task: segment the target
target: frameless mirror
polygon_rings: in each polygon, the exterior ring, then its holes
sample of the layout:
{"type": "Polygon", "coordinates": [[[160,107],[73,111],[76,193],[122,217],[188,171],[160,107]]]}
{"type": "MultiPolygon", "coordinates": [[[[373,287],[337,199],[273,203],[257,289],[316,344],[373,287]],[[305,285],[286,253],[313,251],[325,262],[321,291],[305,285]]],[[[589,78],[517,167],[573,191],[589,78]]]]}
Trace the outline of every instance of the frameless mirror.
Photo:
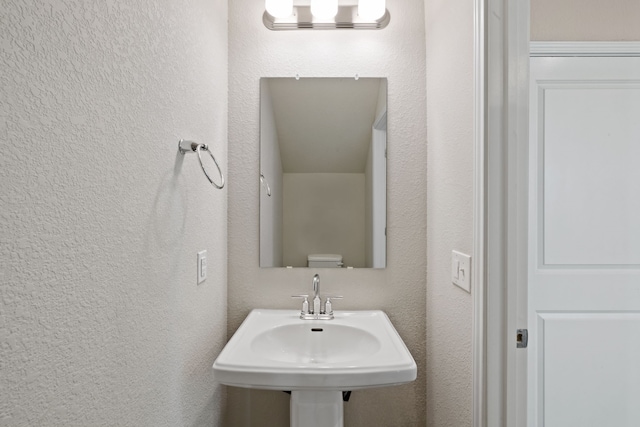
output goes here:
{"type": "Polygon", "coordinates": [[[260,267],[329,267],[384,268],[386,264],[386,177],[387,79],[381,78],[262,78],[260,88],[260,267]]]}

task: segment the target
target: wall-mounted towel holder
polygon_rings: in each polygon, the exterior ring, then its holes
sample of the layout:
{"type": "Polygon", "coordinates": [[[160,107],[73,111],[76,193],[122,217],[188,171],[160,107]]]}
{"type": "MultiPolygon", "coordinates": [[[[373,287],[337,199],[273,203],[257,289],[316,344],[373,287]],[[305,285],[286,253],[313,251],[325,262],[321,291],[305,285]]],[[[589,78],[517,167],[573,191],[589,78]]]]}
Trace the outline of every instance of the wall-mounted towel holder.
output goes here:
{"type": "Polygon", "coordinates": [[[192,153],[194,152],[198,154],[198,158],[202,169],[206,177],[212,185],[218,189],[222,189],[225,183],[223,174],[218,163],[206,144],[200,144],[196,142],[187,140],[180,139],[179,144],[179,151],[181,154],[192,153]],[[219,184],[213,181],[205,169],[202,161],[201,154],[202,149],[208,152],[217,168],[220,178],[221,183],[219,184]]]}

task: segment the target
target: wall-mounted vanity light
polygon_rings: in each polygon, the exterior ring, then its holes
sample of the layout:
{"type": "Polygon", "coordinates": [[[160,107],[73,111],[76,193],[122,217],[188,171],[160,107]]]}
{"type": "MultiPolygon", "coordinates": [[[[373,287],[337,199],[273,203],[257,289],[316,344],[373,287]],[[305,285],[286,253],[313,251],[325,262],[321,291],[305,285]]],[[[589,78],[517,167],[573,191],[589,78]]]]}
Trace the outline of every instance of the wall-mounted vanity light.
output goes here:
{"type": "Polygon", "coordinates": [[[338,0],[315,0],[307,1],[302,4],[294,5],[294,0],[265,0],[265,12],[263,16],[263,23],[270,30],[324,29],[381,29],[386,27],[390,20],[390,15],[386,9],[385,0],[358,0],[356,5],[339,5],[338,0]]]}

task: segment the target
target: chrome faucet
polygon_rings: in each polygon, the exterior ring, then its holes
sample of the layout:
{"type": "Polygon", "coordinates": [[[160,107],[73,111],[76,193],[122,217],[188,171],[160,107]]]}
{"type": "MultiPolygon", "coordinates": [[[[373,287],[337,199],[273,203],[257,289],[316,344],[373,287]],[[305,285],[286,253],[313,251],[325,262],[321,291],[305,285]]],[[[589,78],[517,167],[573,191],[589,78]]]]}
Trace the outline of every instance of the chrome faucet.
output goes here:
{"type": "Polygon", "coordinates": [[[341,299],[343,296],[326,296],[326,300],[323,304],[320,292],[320,278],[319,274],[315,274],[312,281],[314,296],[310,304],[309,299],[309,295],[297,295],[291,296],[297,298],[303,298],[303,303],[300,318],[304,320],[329,320],[334,318],[331,299],[341,299]]]}
{"type": "Polygon", "coordinates": [[[314,298],[317,297],[319,297],[320,289],[320,279],[319,274],[315,274],[313,278],[313,284],[314,298]]]}

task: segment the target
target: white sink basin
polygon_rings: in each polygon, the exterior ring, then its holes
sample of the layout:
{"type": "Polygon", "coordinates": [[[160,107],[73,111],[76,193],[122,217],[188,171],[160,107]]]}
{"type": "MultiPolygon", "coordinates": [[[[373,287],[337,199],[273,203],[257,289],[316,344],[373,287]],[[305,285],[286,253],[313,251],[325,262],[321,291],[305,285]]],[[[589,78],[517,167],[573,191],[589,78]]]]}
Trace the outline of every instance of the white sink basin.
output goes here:
{"type": "Polygon", "coordinates": [[[225,347],[213,365],[215,380],[223,384],[241,387],[283,390],[343,391],[400,384],[415,381],[417,370],[415,362],[399,335],[383,311],[336,311],[333,320],[300,320],[298,311],[257,309],[251,312],[225,347]]]}
{"type": "Polygon", "coordinates": [[[282,325],[261,333],[254,338],[251,344],[251,350],[256,354],[260,354],[265,358],[275,361],[297,364],[307,364],[318,365],[354,363],[363,358],[363,356],[377,352],[381,346],[380,341],[373,335],[365,330],[341,324],[310,325],[303,323],[282,325]]]}

